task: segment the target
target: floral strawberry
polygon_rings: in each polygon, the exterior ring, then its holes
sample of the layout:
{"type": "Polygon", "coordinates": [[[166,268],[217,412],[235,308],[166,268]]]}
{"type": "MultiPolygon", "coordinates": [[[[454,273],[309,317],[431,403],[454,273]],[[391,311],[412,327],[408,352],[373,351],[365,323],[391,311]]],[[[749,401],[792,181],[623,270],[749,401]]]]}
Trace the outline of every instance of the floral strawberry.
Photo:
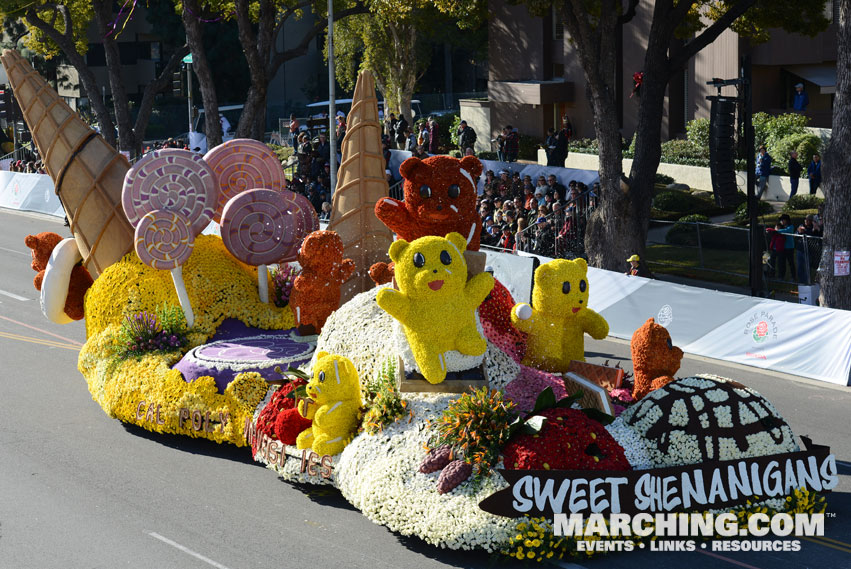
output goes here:
{"type": "Polygon", "coordinates": [[[296,399],[289,396],[295,389],[302,385],[306,385],[307,381],[300,379],[295,379],[284,385],[274,393],[270,400],[260,413],[256,422],[256,427],[258,432],[258,440],[263,437],[259,435],[261,433],[273,439],[278,438],[276,434],[276,420],[280,412],[289,409],[294,409],[296,404],[296,399]]]}
{"type": "Polygon", "coordinates": [[[624,455],[623,449],[600,423],[589,418],[580,410],[563,408],[552,408],[539,412],[547,419],[542,429],[536,434],[523,434],[514,436],[502,449],[505,467],[509,469],[536,470],[630,470],[630,465],[624,455]]]}
{"type": "Polygon", "coordinates": [[[518,363],[522,360],[526,350],[527,335],[517,330],[511,323],[511,311],[515,303],[509,291],[503,284],[496,280],[492,291],[479,308],[479,314],[486,337],[494,344],[518,363]]]}
{"type": "Polygon", "coordinates": [[[311,427],[312,421],[301,416],[296,408],[291,408],[280,411],[275,419],[274,428],[275,437],[284,444],[289,445],[295,445],[298,435],[306,429],[311,427]]]}

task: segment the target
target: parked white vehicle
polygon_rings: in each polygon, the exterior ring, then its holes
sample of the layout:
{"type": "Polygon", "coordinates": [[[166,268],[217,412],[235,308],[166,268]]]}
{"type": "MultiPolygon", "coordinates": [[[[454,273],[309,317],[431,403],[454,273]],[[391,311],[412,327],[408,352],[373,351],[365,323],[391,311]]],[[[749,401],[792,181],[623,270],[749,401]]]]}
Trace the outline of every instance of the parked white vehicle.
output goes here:
{"type": "MultiPolygon", "coordinates": [[[[244,105],[229,105],[219,107],[219,113],[222,121],[223,143],[234,138],[235,130],[244,105]]],[[[205,128],[205,123],[206,117],[204,109],[200,109],[193,125],[193,131],[188,133],[189,148],[195,152],[206,153],[208,149],[205,128]]]]}

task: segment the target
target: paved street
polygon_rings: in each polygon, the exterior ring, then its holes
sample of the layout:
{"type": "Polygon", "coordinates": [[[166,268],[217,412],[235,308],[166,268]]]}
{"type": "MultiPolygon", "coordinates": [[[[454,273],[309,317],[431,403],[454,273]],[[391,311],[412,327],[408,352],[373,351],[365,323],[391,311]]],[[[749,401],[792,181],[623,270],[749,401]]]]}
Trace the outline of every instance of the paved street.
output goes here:
{"type": "MultiPolygon", "coordinates": [[[[333,491],[294,487],[253,462],[247,450],[176,436],[154,435],[109,418],[91,398],[76,365],[78,350],[85,338],[84,323],[56,326],[41,316],[24,238],[29,233],[53,231],[66,235],[68,229],[55,219],[0,210],[0,443],[0,568],[16,569],[149,567],[154,568],[217,568],[346,567],[383,568],[487,567],[487,555],[441,551],[419,540],[401,537],[369,521],[333,491]]],[[[779,409],[797,434],[810,435],[815,442],[830,445],[841,463],[841,484],[829,498],[829,509],[837,515],[827,522],[827,540],[804,541],[799,553],[655,553],[644,551],[575,561],[579,567],[619,568],[734,567],[769,569],[817,567],[851,569],[851,429],[849,423],[851,389],[686,356],[679,375],[705,372],[731,377],[762,392],[779,409]]],[[[626,342],[588,340],[589,361],[620,361],[630,369],[626,342]]]]}

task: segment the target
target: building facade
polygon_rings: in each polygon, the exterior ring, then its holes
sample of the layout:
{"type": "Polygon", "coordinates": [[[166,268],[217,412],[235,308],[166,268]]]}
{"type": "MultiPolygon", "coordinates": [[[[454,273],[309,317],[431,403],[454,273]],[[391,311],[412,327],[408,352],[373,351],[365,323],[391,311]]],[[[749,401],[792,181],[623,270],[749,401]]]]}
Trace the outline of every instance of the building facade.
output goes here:
{"type": "MultiPolygon", "coordinates": [[[[560,126],[560,116],[570,115],[576,137],[594,138],[593,118],[586,94],[586,81],[575,50],[554,12],[546,17],[532,16],[524,5],[511,5],[505,0],[489,0],[489,100],[486,106],[492,136],[509,123],[524,134],[543,139],[548,128],[560,126]]],[[[814,127],[830,127],[836,71],[838,0],[828,0],[825,10],[832,21],[828,29],[812,38],[773,29],[770,41],[756,46],[728,29],[700,53],[668,84],[662,129],[664,139],[683,137],[688,120],[709,116],[709,103],[705,98],[718,92],[706,83],[712,79],[738,77],[741,57],[750,53],[752,61],[754,112],[782,113],[791,111],[795,83],[803,83],[811,101],[806,113],[814,127]]],[[[638,97],[630,98],[633,88],[633,74],[642,70],[653,10],[653,2],[640,2],[633,20],[620,28],[617,67],[615,81],[619,122],[623,136],[629,139],[634,133],[637,121],[638,97]]],[[[724,94],[736,95],[732,87],[724,89],[724,94]]]]}

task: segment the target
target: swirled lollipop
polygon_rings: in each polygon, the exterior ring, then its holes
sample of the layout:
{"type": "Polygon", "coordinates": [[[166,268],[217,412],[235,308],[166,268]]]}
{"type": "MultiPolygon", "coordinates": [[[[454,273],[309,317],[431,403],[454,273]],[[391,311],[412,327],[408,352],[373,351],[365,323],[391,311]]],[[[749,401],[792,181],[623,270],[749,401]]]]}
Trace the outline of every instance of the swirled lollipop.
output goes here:
{"type": "Polygon", "coordinates": [[[259,294],[262,302],[268,302],[268,273],[265,265],[275,262],[295,260],[301,243],[313,226],[317,214],[307,201],[312,217],[305,209],[295,193],[285,190],[253,189],[241,193],[228,201],[222,213],[221,228],[222,239],[228,250],[238,259],[248,264],[258,266],[259,294]]]}
{"type": "Polygon", "coordinates": [[[190,222],[193,236],[201,233],[213,217],[217,204],[218,192],[216,182],[212,171],[203,158],[189,151],[177,149],[166,149],[151,153],[139,161],[126,173],[122,193],[122,205],[128,219],[132,225],[136,225],[145,214],[155,210],[165,210],[177,212],[190,222]]]}
{"type": "Polygon", "coordinates": [[[285,177],[280,161],[268,146],[256,140],[250,139],[232,139],[212,149],[203,158],[213,171],[219,193],[218,203],[214,219],[221,224],[221,218],[225,206],[230,199],[244,191],[255,188],[262,188],[281,191],[285,186],[285,177]]]}
{"type": "Polygon", "coordinates": [[[136,227],[134,245],[140,260],[156,269],[171,271],[172,277],[188,326],[192,327],[194,323],[194,316],[182,276],[182,266],[191,255],[194,245],[194,237],[189,220],[178,212],[159,209],[146,213],[140,220],[136,227]]]}

